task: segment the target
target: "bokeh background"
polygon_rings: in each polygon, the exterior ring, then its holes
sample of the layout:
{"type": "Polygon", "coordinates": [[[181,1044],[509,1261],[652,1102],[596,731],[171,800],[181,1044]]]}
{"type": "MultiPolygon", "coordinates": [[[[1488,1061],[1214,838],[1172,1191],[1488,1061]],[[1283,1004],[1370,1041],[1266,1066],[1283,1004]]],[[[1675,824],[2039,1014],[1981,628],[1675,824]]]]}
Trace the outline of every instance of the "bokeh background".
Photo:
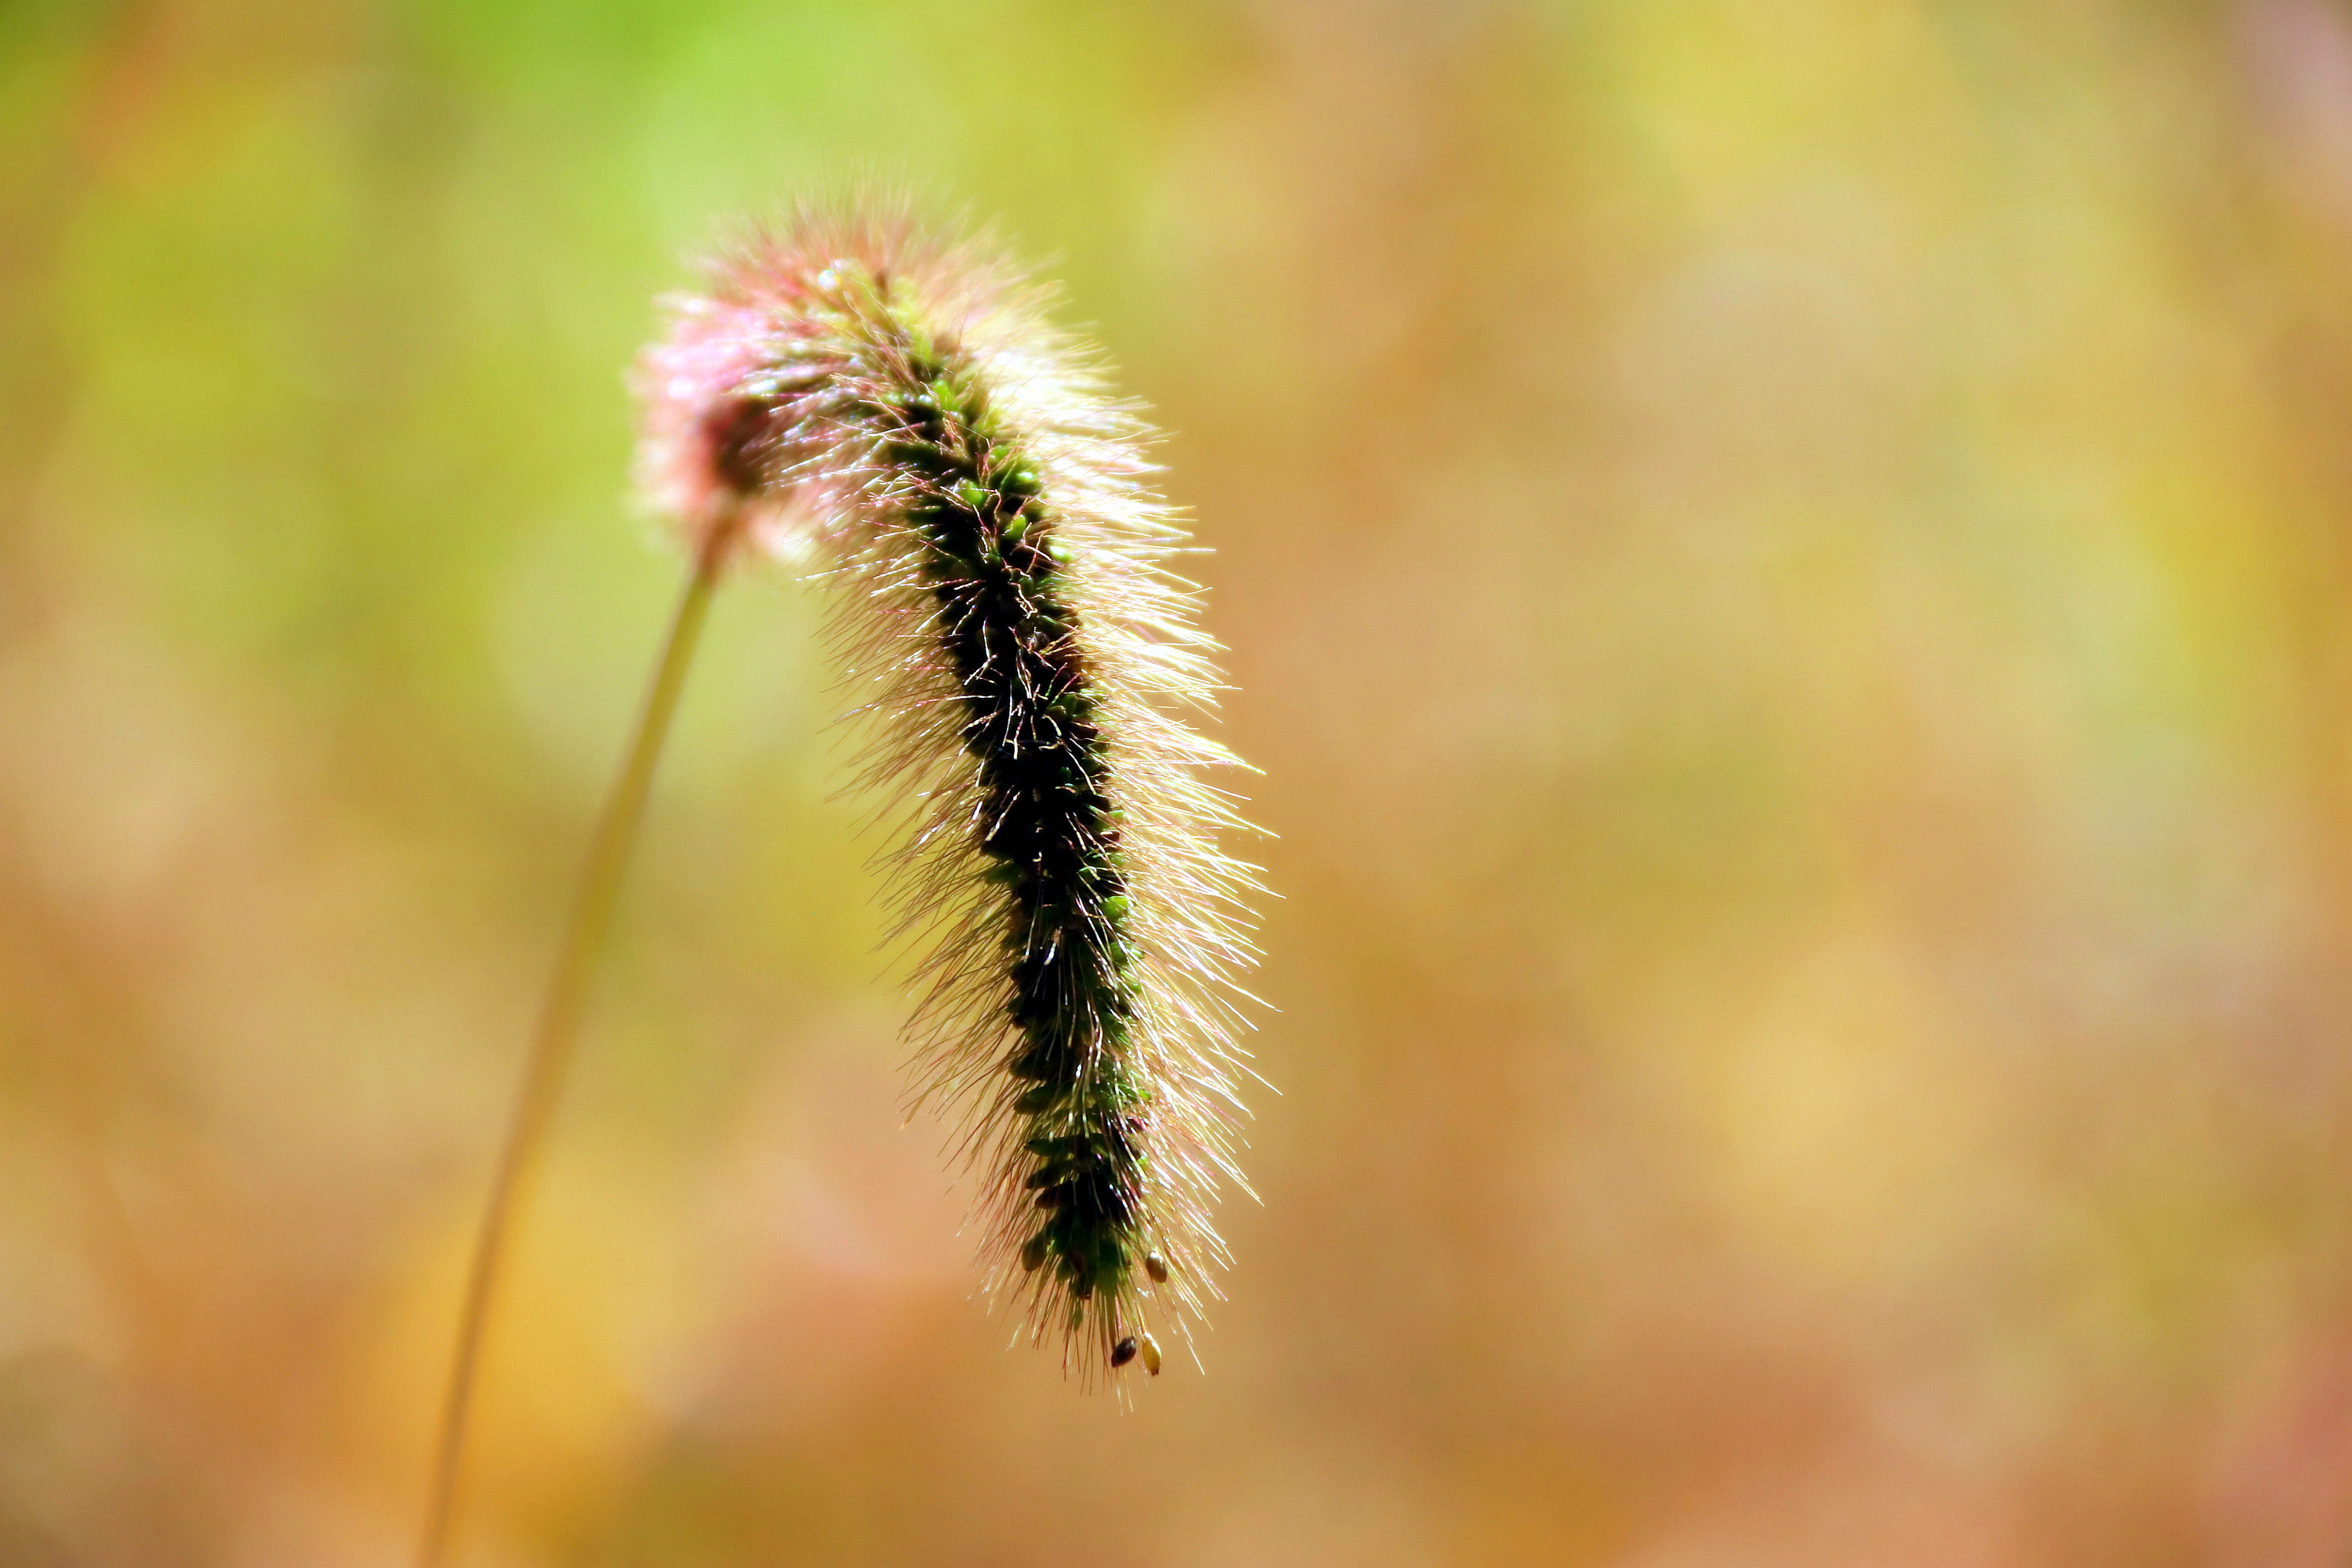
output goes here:
{"type": "Polygon", "coordinates": [[[1251,1203],[1224,1211],[1239,1265],[1204,1353],[1118,1406],[1081,1393],[983,1309],[935,1122],[903,1124],[892,980],[806,587],[778,572],[727,593],[695,679],[497,1332],[462,1527],[468,1568],[943,1563],[2320,1568],[2352,1553],[2352,16],[2346,0],[14,0],[0,8],[0,1563],[160,1568],[404,1563],[467,1234],[579,855],[681,568],[627,499],[626,364],[696,245],[832,173],[873,164],[971,205],[1050,268],[1159,418],[1236,685],[1219,732],[1248,758],[1269,881],[1251,1203]]]}

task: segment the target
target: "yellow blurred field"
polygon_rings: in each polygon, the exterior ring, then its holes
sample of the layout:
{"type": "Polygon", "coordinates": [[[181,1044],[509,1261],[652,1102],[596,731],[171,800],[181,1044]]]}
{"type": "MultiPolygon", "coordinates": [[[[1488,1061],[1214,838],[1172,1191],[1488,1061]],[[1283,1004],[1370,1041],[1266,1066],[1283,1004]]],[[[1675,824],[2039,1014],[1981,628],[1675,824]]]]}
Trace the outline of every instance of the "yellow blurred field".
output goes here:
{"type": "Polygon", "coordinates": [[[895,983],[809,587],[775,570],[720,600],[499,1321],[457,1559],[470,1568],[1090,1563],[1154,1568],[1570,1564],[1596,1568],[2323,1568],[2352,1554],[2352,18],[2345,0],[1247,0],[1244,2],[23,0],[0,11],[0,1565],[146,1568],[405,1564],[467,1235],[593,814],[683,568],[629,500],[627,365],[697,246],[824,179],[879,168],[986,218],[1053,276],[1159,423],[1234,684],[1215,731],[1244,757],[1269,885],[1249,1171],[1265,1202],[1223,1211],[1238,1263],[1205,1347],[1119,1411],[986,1312],[936,1121],[903,1116],[895,983]]]}

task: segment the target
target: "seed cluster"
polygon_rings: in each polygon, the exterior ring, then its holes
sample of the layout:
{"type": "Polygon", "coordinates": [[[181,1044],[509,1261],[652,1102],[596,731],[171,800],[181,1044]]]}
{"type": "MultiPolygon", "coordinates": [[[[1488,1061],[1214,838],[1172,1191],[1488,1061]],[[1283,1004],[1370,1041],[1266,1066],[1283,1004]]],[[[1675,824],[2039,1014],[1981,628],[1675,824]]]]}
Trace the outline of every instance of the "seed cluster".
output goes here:
{"type": "Polygon", "coordinates": [[[1024,1268],[1050,1266],[1076,1302],[1118,1288],[1145,1251],[1139,1230],[1150,1163],[1142,1146],[1151,1097],[1126,1060],[1138,984],[1110,760],[1064,568],[1075,552],[1060,542],[1038,479],[992,418],[981,391],[936,357],[913,353],[899,360],[908,384],[875,410],[885,427],[880,456],[914,494],[905,521],[929,547],[924,574],[965,710],[960,741],[978,766],[980,850],[989,861],[985,879],[1004,889],[1013,1037],[1004,1068],[1021,1086],[1011,1110],[1024,1124],[1024,1151],[1036,1162],[1023,1182],[1043,1220],[1020,1251],[1024,1268]]]}
{"type": "Polygon", "coordinates": [[[695,531],[814,540],[840,584],[835,635],[879,739],[866,783],[910,819],[891,866],[902,927],[932,931],[911,1036],[926,1069],[922,1091],[957,1117],[962,1152],[981,1173],[998,1288],[1025,1302],[1028,1329],[1095,1347],[1080,1367],[1160,1366],[1150,1319],[1187,1336],[1225,1254],[1206,1216],[1215,1188],[1240,1180],[1231,1162],[1235,975],[1251,959],[1244,905],[1252,871],[1217,848],[1217,830],[1245,826],[1198,771],[1233,759],[1171,715],[1171,706],[1206,702],[1214,675],[1190,616],[1193,592],[1165,571],[1182,534],[1139,483],[1139,425],[1102,397],[1079,353],[1045,325],[1037,295],[980,246],[929,237],[901,216],[807,213],[719,262],[709,293],[678,302],[672,334],[645,360],[646,489],[695,531]]]}

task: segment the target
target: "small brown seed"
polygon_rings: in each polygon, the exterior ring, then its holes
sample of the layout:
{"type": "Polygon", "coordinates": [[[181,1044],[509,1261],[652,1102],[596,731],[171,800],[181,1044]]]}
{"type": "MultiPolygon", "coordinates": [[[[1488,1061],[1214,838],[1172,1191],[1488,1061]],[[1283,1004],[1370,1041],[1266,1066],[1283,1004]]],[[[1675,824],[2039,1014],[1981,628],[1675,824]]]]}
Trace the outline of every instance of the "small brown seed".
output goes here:
{"type": "Polygon", "coordinates": [[[1169,1270],[1163,1258],[1155,1252],[1147,1254],[1142,1261],[1147,1273],[1153,1282],[1164,1284],[1169,1280],[1169,1270]]]}
{"type": "Polygon", "coordinates": [[[1135,1336],[1128,1336],[1119,1340],[1112,1350],[1110,1356],[1110,1364],[1114,1369],[1122,1367],[1136,1357],[1139,1343],[1135,1336]]]}

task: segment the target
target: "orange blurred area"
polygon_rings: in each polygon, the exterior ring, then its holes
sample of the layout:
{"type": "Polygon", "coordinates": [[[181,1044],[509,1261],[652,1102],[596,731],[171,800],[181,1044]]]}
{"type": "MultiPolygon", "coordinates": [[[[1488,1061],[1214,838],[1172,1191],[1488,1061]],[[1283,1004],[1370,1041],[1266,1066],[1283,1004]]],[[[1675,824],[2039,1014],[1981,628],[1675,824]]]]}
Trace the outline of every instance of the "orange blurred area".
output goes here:
{"type": "Polygon", "coordinates": [[[1221,1217],[1238,1260],[1202,1353],[1118,1403],[1085,1393],[986,1307],[940,1122],[903,1112],[904,982],[882,933],[812,586],[774,569],[719,601],[499,1314],[455,1559],[467,1568],[1090,1563],[1152,1568],[1570,1564],[1608,1568],[2324,1568],[2352,1554],[2352,12],[2348,0],[23,0],[0,11],[0,1565],[226,1568],[408,1563],[466,1248],[594,811],[683,569],[629,501],[626,366],[695,247],[844,169],[891,170],[985,217],[1052,274],[1157,418],[1234,686],[1214,731],[1246,758],[1267,881],[1250,1177],[1221,1217]]]}

